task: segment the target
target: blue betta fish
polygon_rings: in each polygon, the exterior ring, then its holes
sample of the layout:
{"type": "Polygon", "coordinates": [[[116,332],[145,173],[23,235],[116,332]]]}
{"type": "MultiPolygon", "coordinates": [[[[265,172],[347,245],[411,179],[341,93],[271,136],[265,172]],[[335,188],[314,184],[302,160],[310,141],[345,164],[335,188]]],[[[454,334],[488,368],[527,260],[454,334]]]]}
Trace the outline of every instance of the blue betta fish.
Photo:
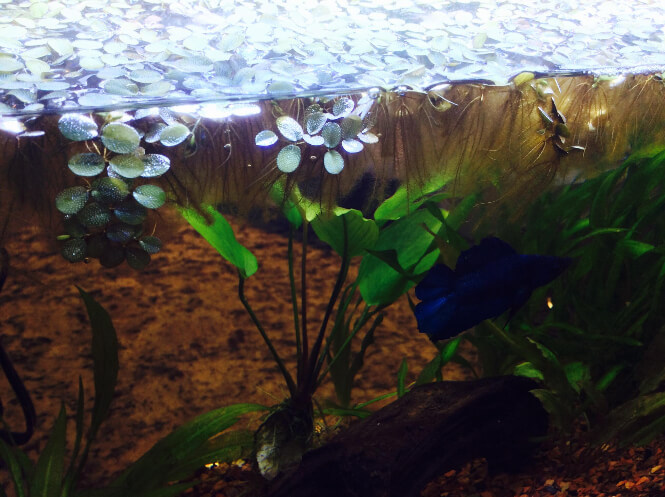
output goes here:
{"type": "Polygon", "coordinates": [[[571,259],[551,256],[518,254],[511,246],[496,237],[484,238],[479,244],[461,253],[454,271],[443,264],[435,265],[415,289],[416,297],[422,301],[415,308],[415,314],[420,332],[427,334],[432,341],[451,338],[487,319],[497,317],[510,309],[509,319],[527,302],[533,290],[550,282],[559,276],[570,265],[571,259]]]}

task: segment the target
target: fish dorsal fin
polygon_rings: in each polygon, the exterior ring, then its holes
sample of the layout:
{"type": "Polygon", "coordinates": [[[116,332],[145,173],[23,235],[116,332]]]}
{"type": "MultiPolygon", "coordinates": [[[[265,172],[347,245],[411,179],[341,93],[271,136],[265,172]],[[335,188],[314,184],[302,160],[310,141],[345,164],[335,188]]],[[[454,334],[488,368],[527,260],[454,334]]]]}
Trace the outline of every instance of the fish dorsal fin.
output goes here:
{"type": "Polygon", "coordinates": [[[455,279],[454,272],[447,266],[443,264],[439,264],[432,267],[424,279],[419,282],[415,289],[416,297],[421,300],[425,300],[442,297],[453,291],[455,279]]]}
{"type": "Polygon", "coordinates": [[[499,239],[494,237],[489,237],[484,239],[476,246],[474,246],[461,253],[458,259],[455,272],[459,275],[473,272],[491,263],[503,258],[515,255],[516,251],[511,246],[499,239]]]}

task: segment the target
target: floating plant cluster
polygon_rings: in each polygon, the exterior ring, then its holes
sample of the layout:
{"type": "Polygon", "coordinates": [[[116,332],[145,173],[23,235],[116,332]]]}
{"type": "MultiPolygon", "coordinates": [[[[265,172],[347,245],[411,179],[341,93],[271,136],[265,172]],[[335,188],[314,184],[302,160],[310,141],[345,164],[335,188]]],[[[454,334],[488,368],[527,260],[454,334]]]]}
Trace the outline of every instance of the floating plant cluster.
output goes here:
{"type": "MultiPolygon", "coordinates": [[[[97,258],[104,267],[116,267],[126,260],[129,266],[138,270],[143,269],[150,261],[150,256],[160,250],[162,243],[157,237],[144,234],[144,226],[149,210],[161,207],[166,202],[166,195],[163,189],[156,185],[140,182],[139,178],[157,178],[170,169],[170,160],[162,154],[146,154],[140,144],[142,136],[135,128],[123,122],[113,121],[106,123],[101,129],[101,134],[93,117],[79,114],[66,114],[59,119],[58,126],[60,131],[68,140],[88,142],[88,151],[75,154],[69,158],[68,167],[76,175],[86,180],[86,185],[69,187],[59,193],[55,200],[56,207],[64,216],[65,234],[58,237],[63,243],[60,254],[70,262],[87,261],[91,258],[97,258]]],[[[183,124],[174,122],[168,125],[160,124],[152,134],[143,137],[147,142],[160,140],[166,146],[180,144],[189,134],[189,129],[183,124]]]]}
{"type": "Polygon", "coordinates": [[[102,0],[0,1],[0,114],[107,108],[129,102],[174,103],[242,97],[247,100],[292,95],[340,93],[377,86],[389,89],[405,84],[419,90],[441,82],[480,79],[504,85],[519,71],[592,71],[648,65],[662,67],[662,54],[665,50],[665,9],[661,3],[638,0],[611,3],[601,0],[583,2],[496,0],[444,2],[437,0],[323,1],[309,3],[266,0],[118,0],[110,3],[102,0]]]}
{"type": "MultiPolygon", "coordinates": [[[[275,124],[282,137],[289,142],[279,152],[276,159],[277,168],[282,172],[291,173],[297,169],[301,161],[302,151],[299,145],[306,144],[325,147],[326,151],[323,160],[326,171],[331,174],[339,174],[344,168],[344,158],[336,148],[342,149],[351,154],[361,152],[364,148],[364,144],[378,143],[378,137],[370,131],[374,124],[374,118],[370,110],[374,99],[369,95],[364,95],[357,104],[351,98],[345,97],[335,99],[329,112],[319,103],[310,104],[305,110],[301,124],[290,116],[282,115],[276,119],[275,124]]],[[[255,137],[256,146],[269,147],[275,144],[279,139],[278,135],[270,130],[262,130],[255,137]]]]}

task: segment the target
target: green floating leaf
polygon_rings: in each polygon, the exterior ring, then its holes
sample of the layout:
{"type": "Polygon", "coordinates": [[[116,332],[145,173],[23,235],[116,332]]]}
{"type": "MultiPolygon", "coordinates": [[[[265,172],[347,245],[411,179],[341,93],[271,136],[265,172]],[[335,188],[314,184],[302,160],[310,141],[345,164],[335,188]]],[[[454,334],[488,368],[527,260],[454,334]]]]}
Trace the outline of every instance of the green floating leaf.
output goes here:
{"type": "Polygon", "coordinates": [[[269,130],[263,130],[258,133],[255,137],[255,143],[257,146],[266,147],[270,146],[277,142],[278,137],[273,131],[269,130]]]}
{"type": "Polygon", "coordinates": [[[333,148],[337,146],[340,142],[342,138],[342,131],[340,127],[337,123],[331,122],[326,122],[323,126],[321,130],[321,135],[324,140],[324,145],[329,148],[333,148]]]}
{"type": "Polygon", "coordinates": [[[163,78],[162,74],[157,71],[145,69],[138,69],[130,72],[129,78],[139,83],[149,84],[150,83],[154,83],[162,80],[163,78]]]}
{"type": "Polygon", "coordinates": [[[359,153],[364,149],[364,145],[360,141],[353,139],[347,139],[342,141],[342,146],[345,151],[349,153],[359,153]]]}
{"type": "Polygon", "coordinates": [[[305,119],[305,124],[308,135],[314,135],[320,131],[327,121],[326,115],[320,111],[309,113],[305,119]]]}
{"type": "Polygon", "coordinates": [[[91,184],[91,194],[94,200],[102,204],[115,204],[120,202],[126,198],[129,194],[129,188],[126,182],[119,178],[109,177],[104,177],[96,180],[91,184]]]}
{"type": "Polygon", "coordinates": [[[294,142],[302,139],[303,134],[303,130],[299,123],[294,119],[289,116],[281,116],[276,119],[276,124],[278,129],[283,136],[287,139],[294,142]]]}
{"type": "Polygon", "coordinates": [[[141,176],[144,177],[159,177],[168,171],[170,167],[170,159],[164,155],[158,154],[145,154],[142,158],[144,165],[144,170],[141,176]]]}
{"type": "Polygon", "coordinates": [[[147,208],[156,209],[162,206],[166,200],[166,195],[163,189],[155,185],[146,184],[138,187],[133,191],[133,196],[137,202],[147,208]]]}
{"type": "Polygon", "coordinates": [[[354,110],[355,104],[353,100],[347,97],[342,97],[337,100],[333,106],[332,112],[334,116],[338,118],[347,116],[354,110]]]}
{"type": "Polygon", "coordinates": [[[128,154],[133,152],[138,148],[140,141],[140,136],[134,128],[126,124],[117,122],[113,122],[106,125],[102,130],[101,140],[105,147],[111,151],[120,154],[128,154]]]}
{"type": "Polygon", "coordinates": [[[335,150],[328,150],[324,156],[324,166],[327,172],[331,174],[339,174],[343,170],[344,166],[344,160],[340,153],[335,150]]]}
{"type": "Polygon", "coordinates": [[[359,116],[351,115],[346,117],[341,121],[340,126],[342,133],[342,139],[345,140],[349,139],[354,138],[362,131],[363,125],[362,120],[359,116]]]}
{"type": "Polygon", "coordinates": [[[90,176],[95,176],[101,173],[105,167],[105,162],[103,157],[96,153],[80,153],[71,157],[68,163],[68,166],[72,172],[79,176],[89,177],[90,176]]]}
{"type": "Polygon", "coordinates": [[[119,266],[125,259],[125,252],[123,247],[119,244],[112,243],[108,243],[104,245],[104,246],[99,257],[100,264],[105,267],[109,268],[113,268],[119,266]]]}
{"type": "Polygon", "coordinates": [[[161,131],[159,140],[162,145],[169,147],[175,146],[183,142],[189,136],[190,132],[189,128],[183,124],[179,123],[175,123],[168,126],[161,131]]]}
{"type": "Polygon", "coordinates": [[[116,217],[123,222],[132,225],[141,225],[147,216],[147,209],[138,203],[133,198],[129,198],[117,206],[113,211],[116,217]]]}
{"type": "Polygon", "coordinates": [[[124,78],[118,78],[109,80],[104,83],[103,87],[105,92],[112,94],[124,96],[134,96],[138,94],[139,90],[138,86],[134,82],[124,78]]]}
{"type": "Polygon", "coordinates": [[[65,189],[56,196],[55,201],[56,208],[61,212],[65,214],[76,214],[83,208],[88,199],[88,190],[84,187],[80,186],[76,186],[65,189]]]}
{"type": "Polygon", "coordinates": [[[139,245],[149,254],[155,254],[159,252],[162,247],[162,243],[160,239],[154,236],[147,236],[139,239],[139,245]]]}
{"type": "Polygon", "coordinates": [[[61,404],[60,412],[53,428],[50,434],[49,439],[41,454],[37,463],[30,487],[29,497],[60,497],[63,477],[65,452],[66,434],[66,413],[64,404],[61,404]]]}
{"type": "Polygon", "coordinates": [[[110,212],[107,208],[95,202],[90,202],[78,212],[77,217],[82,224],[87,227],[100,227],[106,225],[110,220],[110,212]]]}
{"type": "Polygon", "coordinates": [[[145,142],[150,143],[155,143],[159,141],[161,133],[168,125],[160,122],[158,123],[153,123],[150,127],[146,133],[144,137],[145,142]]]}
{"type": "Polygon", "coordinates": [[[127,224],[123,223],[119,223],[109,226],[106,230],[106,235],[109,240],[113,242],[124,244],[128,242],[134,238],[141,229],[137,230],[137,226],[127,224]]]}
{"type": "Polygon", "coordinates": [[[358,256],[364,254],[366,249],[373,247],[379,236],[379,230],[375,222],[364,218],[359,210],[342,210],[343,213],[332,216],[328,214],[319,214],[311,223],[312,227],[319,239],[331,246],[342,257],[344,250],[344,243],[345,237],[347,242],[347,253],[349,257],[358,256]]]}
{"type": "Polygon", "coordinates": [[[61,255],[68,261],[72,263],[81,262],[86,258],[87,254],[87,246],[86,242],[82,239],[78,238],[73,238],[66,241],[63,245],[61,249],[61,255]]]}
{"type": "Polygon", "coordinates": [[[284,173],[290,173],[296,170],[300,163],[301,159],[301,149],[296,145],[290,144],[292,145],[287,145],[281,149],[277,156],[276,160],[277,168],[284,173]]]}
{"type": "Polygon", "coordinates": [[[109,162],[114,172],[125,178],[135,178],[141,176],[145,170],[145,164],[141,158],[132,154],[126,154],[113,157],[109,162]]]}
{"type": "Polygon", "coordinates": [[[79,114],[66,114],[59,119],[58,124],[58,128],[65,138],[75,141],[83,141],[92,139],[98,136],[98,129],[97,125],[93,119],[87,116],[79,114]]]}
{"type": "Polygon", "coordinates": [[[212,218],[213,222],[210,226],[203,216],[193,209],[181,209],[181,214],[196,230],[202,236],[219,252],[221,256],[235,266],[239,270],[242,277],[247,278],[256,272],[258,268],[258,263],[256,257],[246,248],[237,241],[232,228],[223,216],[211,206],[207,206],[203,210],[212,218]]]}
{"type": "Polygon", "coordinates": [[[67,216],[63,223],[65,231],[69,237],[74,237],[79,238],[84,236],[87,232],[86,228],[74,217],[67,216]]]}
{"type": "Polygon", "coordinates": [[[135,247],[127,247],[125,253],[125,257],[128,265],[133,269],[137,270],[141,270],[145,268],[150,262],[150,255],[146,251],[141,248],[135,247]]]}

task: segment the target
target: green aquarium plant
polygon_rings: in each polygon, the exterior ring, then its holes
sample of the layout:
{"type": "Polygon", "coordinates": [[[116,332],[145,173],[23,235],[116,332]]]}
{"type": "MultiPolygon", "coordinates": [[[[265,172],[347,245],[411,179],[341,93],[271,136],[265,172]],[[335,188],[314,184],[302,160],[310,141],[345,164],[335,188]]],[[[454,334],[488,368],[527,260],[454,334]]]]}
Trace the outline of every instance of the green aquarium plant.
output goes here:
{"type": "MultiPolygon", "coordinates": [[[[0,440],[0,459],[7,467],[16,497],[169,497],[178,495],[197,483],[191,476],[205,464],[215,462],[230,462],[248,454],[253,446],[253,433],[245,429],[228,430],[246,414],[265,410],[264,406],[253,404],[237,404],[217,409],[201,415],[179,427],[155,444],[150,450],[124,471],[105,488],[84,489],[79,484],[93,441],[99,437],[101,424],[108,415],[118,376],[118,343],[114,327],[107,311],[86,292],[79,288],[91,323],[95,399],[89,424],[86,431],[84,417],[84,390],[80,379],[75,421],[76,429],[73,450],[67,463],[66,435],[67,431],[67,415],[64,403],[35,465],[23,451],[0,440]]],[[[5,487],[0,486],[0,496],[7,495],[5,487]]]]}
{"type": "MultiPolygon", "coordinates": [[[[64,189],[55,198],[55,206],[64,216],[63,226],[65,233],[57,238],[62,242],[61,253],[69,262],[78,262],[96,258],[106,267],[114,267],[126,261],[129,266],[138,270],[143,269],[150,261],[150,256],[161,249],[162,243],[159,238],[145,232],[149,211],[161,207],[166,201],[166,192],[159,186],[145,181],[159,177],[170,169],[170,159],[164,155],[148,153],[140,146],[142,139],[147,144],[158,143],[167,147],[179,145],[191,135],[190,129],[175,119],[168,109],[162,109],[160,115],[167,123],[155,122],[145,134],[124,121],[128,116],[122,113],[107,113],[91,116],[79,114],[65,114],[59,119],[58,128],[65,138],[83,145],[86,149],[69,157],[68,168],[85,183],[64,189]],[[101,129],[97,123],[103,118],[101,129]]],[[[134,121],[145,117],[145,112],[138,110],[133,117],[134,121]]]]}
{"type": "MultiPolygon", "coordinates": [[[[245,282],[258,271],[258,262],[251,252],[237,241],[229,222],[210,205],[202,210],[185,209],[181,211],[186,220],[238,271],[238,297],[266,344],[283,377],[290,396],[274,410],[257,432],[256,441],[257,460],[262,473],[270,479],[283,469],[297,462],[310,442],[313,426],[314,394],[325,378],[330,374],[337,396],[337,406],[327,412],[367,415],[362,405],[350,410],[351,392],[354,378],[362,366],[364,356],[383,317],[383,310],[409,290],[436,261],[440,253],[435,234],[441,230],[446,217],[456,216],[436,206],[436,202],[447,196],[440,191],[446,181],[440,178],[407,193],[406,187],[401,187],[375,211],[373,220],[367,218],[358,210],[336,207],[328,209],[302,195],[297,185],[286,188],[284,182],[276,182],[272,191],[290,225],[287,259],[290,284],[296,356],[296,370],[294,375],[287,367],[245,294],[245,282]],[[308,249],[310,230],[322,241],[329,245],[340,258],[339,270],[321,321],[314,327],[308,315],[308,249]],[[302,247],[300,263],[300,282],[296,281],[296,263],[293,247],[296,229],[302,231],[302,247]],[[359,260],[357,277],[350,279],[349,270],[353,259],[359,260]],[[436,209],[438,217],[432,214],[427,208],[436,209]],[[358,344],[354,353],[352,343],[358,344]]],[[[257,142],[267,138],[268,133],[257,135],[257,142]]]]}
{"type": "Polygon", "coordinates": [[[526,251],[565,254],[575,261],[563,279],[535,293],[534,299],[502,329],[489,322],[468,338],[477,346],[485,374],[513,373],[538,378],[544,386],[536,392],[560,429],[569,430],[576,419],[583,419],[593,441],[600,443],[612,440],[625,444],[648,442],[665,428],[665,396],[661,391],[665,373],[659,353],[664,349],[665,314],[662,306],[665,277],[664,223],[662,213],[665,206],[665,147],[652,146],[633,153],[616,169],[595,178],[565,186],[547,193],[528,210],[519,224],[499,226],[498,231],[526,251]]]}

